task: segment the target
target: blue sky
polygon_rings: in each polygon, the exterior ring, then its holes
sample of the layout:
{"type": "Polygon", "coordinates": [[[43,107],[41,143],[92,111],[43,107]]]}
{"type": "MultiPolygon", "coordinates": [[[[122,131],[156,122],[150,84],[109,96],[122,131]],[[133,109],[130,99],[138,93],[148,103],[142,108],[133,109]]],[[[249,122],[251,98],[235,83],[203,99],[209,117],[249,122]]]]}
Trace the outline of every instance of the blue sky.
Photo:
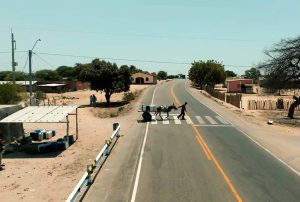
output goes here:
{"type": "Polygon", "coordinates": [[[53,1],[31,0],[22,1],[12,0],[8,1],[0,0],[0,71],[11,70],[11,53],[4,53],[11,51],[11,28],[13,31],[17,45],[16,61],[19,63],[15,70],[28,72],[27,53],[37,39],[41,39],[34,49],[35,54],[32,63],[33,71],[44,69],[55,69],[59,66],[64,65],[72,66],[76,63],[88,63],[94,58],[101,58],[119,65],[134,65],[138,68],[151,72],[165,71],[169,74],[187,74],[192,61],[214,59],[223,63],[226,70],[231,70],[239,74],[265,59],[263,52],[282,39],[295,37],[300,35],[300,0],[254,0],[250,1],[224,0],[212,0],[208,1],[192,0],[187,1],[165,0],[148,0],[140,1],[136,0],[118,1],[114,0],[108,1],[97,0],[83,1],[69,0],[53,1]]]}

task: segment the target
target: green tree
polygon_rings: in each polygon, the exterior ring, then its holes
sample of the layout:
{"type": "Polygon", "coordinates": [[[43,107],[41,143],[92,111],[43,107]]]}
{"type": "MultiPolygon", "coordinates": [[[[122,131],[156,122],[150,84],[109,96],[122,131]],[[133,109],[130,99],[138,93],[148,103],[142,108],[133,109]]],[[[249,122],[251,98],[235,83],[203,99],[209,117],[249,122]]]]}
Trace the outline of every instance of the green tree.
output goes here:
{"type": "Polygon", "coordinates": [[[12,71],[1,71],[0,74],[0,80],[2,81],[6,81],[6,79],[11,72],[12,71]]]}
{"type": "Polygon", "coordinates": [[[16,104],[22,100],[22,98],[21,94],[23,91],[21,87],[22,86],[11,84],[0,84],[0,104],[16,104]]]}
{"type": "MultiPolygon", "coordinates": [[[[15,77],[16,81],[23,81],[27,80],[28,76],[26,73],[18,71],[15,71],[15,77]]],[[[12,81],[13,79],[13,72],[11,72],[7,74],[5,78],[6,81],[12,81]]]]}
{"type": "Polygon", "coordinates": [[[237,75],[237,74],[230,70],[226,70],[225,72],[226,76],[226,78],[231,77],[236,77],[237,75]]]}
{"type": "Polygon", "coordinates": [[[46,81],[57,81],[61,79],[61,78],[57,72],[55,71],[44,69],[45,70],[40,70],[35,72],[35,77],[37,80],[46,81]]]}
{"type": "Polygon", "coordinates": [[[175,79],[180,77],[177,75],[169,75],[168,74],[167,79],[175,79]]]}
{"type": "Polygon", "coordinates": [[[224,68],[224,65],[216,61],[212,60],[207,60],[209,61],[203,61],[193,62],[191,67],[189,71],[189,79],[196,85],[201,87],[202,88],[206,85],[211,87],[214,88],[215,84],[219,83],[223,83],[225,80],[226,76],[224,68]]]}
{"type": "Polygon", "coordinates": [[[158,79],[163,80],[167,79],[167,72],[163,71],[159,71],[157,74],[158,79]]]}
{"type": "MultiPolygon", "coordinates": [[[[295,88],[299,88],[300,82],[300,36],[293,39],[286,39],[276,44],[270,49],[264,52],[269,58],[261,64],[257,65],[258,69],[259,68],[265,71],[265,79],[264,86],[272,89],[277,88],[280,93],[280,89],[295,88]]],[[[295,101],[291,105],[288,113],[288,117],[293,118],[294,113],[294,109],[300,104],[300,97],[294,96],[295,101]]]]}
{"type": "Polygon", "coordinates": [[[254,67],[250,69],[245,71],[245,73],[244,77],[248,79],[251,79],[255,82],[253,83],[258,83],[260,77],[262,76],[260,70],[258,68],[254,68],[254,67]]]}
{"type": "Polygon", "coordinates": [[[178,78],[183,79],[185,79],[185,75],[183,74],[178,74],[178,78]]]}
{"type": "Polygon", "coordinates": [[[76,63],[74,67],[74,73],[73,71],[74,75],[74,79],[80,79],[81,77],[80,75],[83,69],[84,70],[86,68],[90,67],[91,64],[89,63],[86,64],[76,63]]]}
{"type": "Polygon", "coordinates": [[[91,62],[91,65],[85,65],[80,74],[80,79],[84,81],[90,81],[92,90],[101,91],[105,92],[106,104],[110,106],[110,98],[113,93],[126,92],[129,90],[131,82],[131,73],[130,69],[126,66],[122,66],[121,68],[118,68],[117,65],[103,60],[96,59],[91,62]]]}
{"type": "Polygon", "coordinates": [[[75,68],[73,67],[65,66],[61,66],[57,68],[56,71],[60,77],[67,77],[68,79],[72,79],[76,77],[75,72],[75,68]]]}
{"type": "MultiPolygon", "coordinates": [[[[12,81],[13,77],[13,72],[11,71],[1,71],[0,74],[0,80],[5,81],[12,81]]],[[[15,71],[15,75],[16,81],[22,81],[27,80],[28,76],[26,73],[19,71],[15,71]]]]}

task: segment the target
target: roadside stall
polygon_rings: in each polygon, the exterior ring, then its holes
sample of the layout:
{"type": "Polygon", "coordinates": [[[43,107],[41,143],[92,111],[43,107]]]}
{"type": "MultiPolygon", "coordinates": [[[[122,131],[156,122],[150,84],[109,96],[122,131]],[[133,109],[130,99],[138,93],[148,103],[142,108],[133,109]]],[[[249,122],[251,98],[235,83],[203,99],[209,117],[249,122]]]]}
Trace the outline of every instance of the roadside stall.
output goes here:
{"type": "Polygon", "coordinates": [[[71,144],[78,139],[78,106],[29,106],[12,114],[9,116],[1,120],[0,123],[57,123],[66,124],[66,135],[55,142],[46,141],[39,144],[31,144],[35,141],[41,141],[45,139],[51,139],[55,134],[55,130],[49,130],[37,129],[33,131],[28,134],[21,140],[21,145],[29,147],[33,147],[35,152],[40,153],[49,152],[59,150],[63,150],[67,148],[71,144]],[[76,131],[75,134],[76,139],[74,137],[70,138],[70,126],[69,116],[75,116],[76,131]]]}

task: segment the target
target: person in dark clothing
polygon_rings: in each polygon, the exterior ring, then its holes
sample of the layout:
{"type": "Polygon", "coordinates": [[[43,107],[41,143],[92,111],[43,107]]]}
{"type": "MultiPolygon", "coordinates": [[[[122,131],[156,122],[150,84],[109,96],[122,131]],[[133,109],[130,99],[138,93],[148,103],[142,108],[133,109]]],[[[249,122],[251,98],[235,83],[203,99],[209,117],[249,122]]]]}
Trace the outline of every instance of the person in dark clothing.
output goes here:
{"type": "Polygon", "coordinates": [[[97,98],[93,93],[92,98],[92,104],[95,108],[96,106],[97,98]]]}
{"type": "Polygon", "coordinates": [[[4,142],[1,138],[0,140],[0,171],[3,170],[4,170],[4,166],[6,165],[2,164],[2,160],[4,151],[4,142]]]}
{"type": "Polygon", "coordinates": [[[151,122],[152,118],[152,115],[150,113],[150,106],[146,106],[146,110],[142,115],[144,121],[147,122],[151,122]]]}
{"type": "Polygon", "coordinates": [[[187,102],[184,103],[184,104],[178,107],[179,108],[181,108],[181,113],[177,116],[178,120],[181,116],[181,120],[182,120],[186,119],[184,117],[185,115],[187,102]]]}
{"type": "Polygon", "coordinates": [[[93,95],[90,95],[90,106],[94,105],[93,104],[93,95]]]}

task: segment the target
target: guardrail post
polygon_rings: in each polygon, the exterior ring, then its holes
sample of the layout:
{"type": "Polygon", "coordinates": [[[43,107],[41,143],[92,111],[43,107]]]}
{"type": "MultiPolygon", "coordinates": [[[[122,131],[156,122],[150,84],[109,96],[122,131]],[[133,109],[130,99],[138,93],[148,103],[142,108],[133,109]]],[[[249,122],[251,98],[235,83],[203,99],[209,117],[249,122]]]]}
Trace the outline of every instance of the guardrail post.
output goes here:
{"type": "Polygon", "coordinates": [[[117,128],[119,124],[120,123],[113,123],[113,130],[114,132],[117,128]]]}
{"type": "MultiPolygon", "coordinates": [[[[113,123],[113,131],[114,131],[118,128],[119,124],[120,123],[113,123]]],[[[116,136],[116,137],[120,137],[120,136],[119,132],[116,136]]]]}
{"type": "Polygon", "coordinates": [[[88,177],[87,175],[88,180],[88,184],[92,184],[92,178],[93,170],[93,166],[90,164],[87,165],[87,169],[88,177]]]}
{"type": "Polygon", "coordinates": [[[76,200],[76,198],[80,191],[83,186],[83,185],[90,186],[93,182],[93,174],[95,169],[99,166],[99,164],[101,169],[103,161],[100,165],[100,163],[103,158],[104,160],[104,156],[108,156],[110,153],[112,148],[116,142],[119,136],[120,137],[119,133],[120,131],[120,124],[118,123],[113,123],[113,129],[114,131],[110,139],[105,141],[105,145],[92,163],[87,165],[86,171],[79,182],[69,196],[66,202],[72,202],[76,200]]]}
{"type": "Polygon", "coordinates": [[[95,169],[97,165],[97,161],[95,159],[92,164],[92,171],[94,172],[95,169]]]}

